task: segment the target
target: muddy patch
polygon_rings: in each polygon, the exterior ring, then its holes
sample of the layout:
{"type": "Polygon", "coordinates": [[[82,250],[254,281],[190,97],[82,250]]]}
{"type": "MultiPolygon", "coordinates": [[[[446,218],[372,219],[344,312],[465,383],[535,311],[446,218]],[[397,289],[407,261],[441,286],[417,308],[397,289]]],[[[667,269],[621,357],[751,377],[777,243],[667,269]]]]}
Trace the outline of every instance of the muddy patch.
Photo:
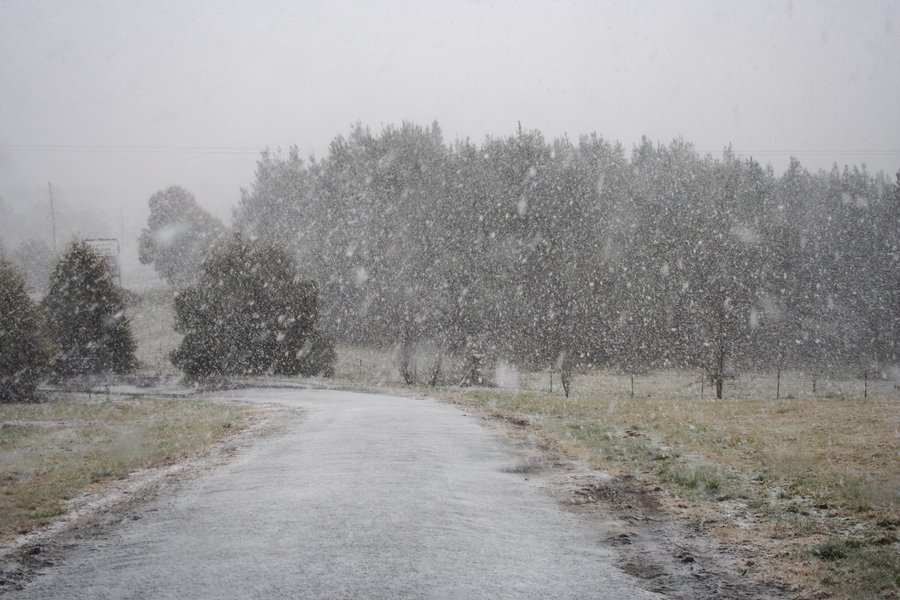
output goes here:
{"type": "Polygon", "coordinates": [[[660,488],[653,488],[631,477],[617,476],[590,468],[585,462],[567,455],[565,451],[541,433],[539,426],[529,426],[528,421],[507,418],[492,421],[510,441],[521,449],[527,458],[504,470],[538,481],[564,507],[587,521],[597,533],[599,542],[614,551],[619,569],[643,582],[645,589],[673,598],[712,600],[779,599],[788,597],[780,590],[748,578],[746,565],[760,559],[749,550],[742,552],[727,547],[703,534],[699,526],[678,518],[665,508],[671,504],[660,488]]]}
{"type": "Polygon", "coordinates": [[[780,591],[746,580],[740,569],[749,558],[724,547],[666,513],[659,497],[659,490],[646,490],[634,479],[613,477],[574,462],[549,476],[550,489],[564,506],[590,520],[597,530],[604,544],[614,549],[622,570],[646,582],[646,588],[673,598],[733,599],[784,598],[780,591]]]}

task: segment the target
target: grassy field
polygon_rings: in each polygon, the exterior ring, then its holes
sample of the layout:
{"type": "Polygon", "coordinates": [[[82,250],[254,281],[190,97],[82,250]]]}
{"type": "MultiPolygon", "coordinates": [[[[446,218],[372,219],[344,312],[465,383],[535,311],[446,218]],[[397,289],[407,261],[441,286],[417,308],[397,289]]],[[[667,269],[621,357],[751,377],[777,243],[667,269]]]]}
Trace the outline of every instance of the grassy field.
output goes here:
{"type": "Polygon", "coordinates": [[[111,480],[120,479],[138,469],[170,463],[183,458],[241,428],[248,416],[248,410],[242,406],[191,400],[130,400],[88,401],[86,397],[66,395],[66,397],[39,404],[0,404],[0,542],[17,533],[25,532],[48,522],[66,511],[66,501],[87,490],[111,480]]]}
{"type": "Polygon", "coordinates": [[[828,398],[781,400],[705,400],[660,396],[626,398],[586,390],[567,399],[558,394],[509,390],[469,390],[444,388],[431,393],[465,406],[501,416],[527,420],[574,454],[611,473],[636,477],[650,488],[660,486],[669,497],[671,512],[699,525],[709,535],[733,546],[756,549],[765,560],[755,563],[758,577],[800,590],[818,589],[842,598],[897,597],[900,573],[898,526],[900,405],[896,398],[828,398]]]}

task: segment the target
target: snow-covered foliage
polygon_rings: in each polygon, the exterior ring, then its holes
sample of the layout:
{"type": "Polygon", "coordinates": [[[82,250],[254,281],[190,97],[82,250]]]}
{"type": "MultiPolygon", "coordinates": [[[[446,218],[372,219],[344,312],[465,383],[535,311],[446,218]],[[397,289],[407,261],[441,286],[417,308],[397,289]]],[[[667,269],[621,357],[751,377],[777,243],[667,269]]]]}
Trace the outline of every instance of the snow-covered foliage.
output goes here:
{"type": "Polygon", "coordinates": [[[38,381],[46,372],[49,360],[49,344],[39,311],[27,295],[24,277],[13,264],[0,257],[0,402],[20,402],[33,400],[38,381]]]}
{"type": "Polygon", "coordinates": [[[56,347],[56,353],[52,361],[53,371],[60,376],[109,373],[127,373],[136,367],[135,344],[125,312],[125,302],[122,292],[114,282],[105,258],[84,242],[72,242],[53,270],[48,293],[43,302],[50,336],[56,347]]]}
{"type": "Polygon", "coordinates": [[[235,234],[222,243],[203,263],[197,284],[179,292],[175,299],[176,329],[186,336],[172,355],[172,363],[192,376],[280,374],[332,375],[335,358],[333,344],[316,330],[318,314],[318,288],[314,282],[301,279],[292,258],[280,247],[270,242],[253,241],[235,234]]]}
{"type": "Polygon", "coordinates": [[[224,235],[225,229],[221,222],[198,205],[193,195],[180,187],[172,186],[153,195],[149,200],[150,214],[147,228],[143,229],[139,241],[139,258],[143,264],[153,264],[158,273],[173,286],[180,287],[192,284],[196,279],[200,265],[216,242],[224,235]]]}
{"type": "Polygon", "coordinates": [[[255,180],[235,212],[235,226],[247,234],[277,242],[296,254],[301,272],[316,278],[323,290],[323,328],[346,341],[412,347],[424,340],[450,351],[503,359],[525,366],[556,367],[565,373],[583,364],[610,364],[632,369],[653,366],[704,368],[720,390],[725,375],[740,367],[792,366],[816,370],[880,368],[900,361],[900,186],[857,167],[810,173],[795,160],[781,177],[751,158],[739,158],[727,149],[721,157],[701,156],[682,139],[663,147],[644,140],[628,157],[622,147],[595,136],[547,141],[538,133],[520,130],[510,138],[445,144],[437,124],[425,128],[408,123],[373,134],[361,125],[332,142],[328,156],[320,161],[263,153],[255,180]]]}

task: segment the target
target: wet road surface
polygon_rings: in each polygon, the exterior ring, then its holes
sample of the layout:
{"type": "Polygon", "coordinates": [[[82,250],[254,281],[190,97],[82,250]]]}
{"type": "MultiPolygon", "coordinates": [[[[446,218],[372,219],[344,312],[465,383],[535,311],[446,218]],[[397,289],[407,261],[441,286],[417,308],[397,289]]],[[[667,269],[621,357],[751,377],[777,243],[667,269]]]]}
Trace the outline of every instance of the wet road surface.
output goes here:
{"type": "Polygon", "coordinates": [[[612,566],[613,556],[587,524],[561,509],[535,478],[515,472],[524,455],[503,442],[481,419],[434,400],[333,391],[268,389],[228,392],[226,398],[259,403],[280,403],[300,408],[306,413],[285,432],[257,440],[227,464],[183,483],[177,491],[146,504],[138,520],[126,520],[115,530],[72,548],[63,562],[46,570],[13,598],[551,598],[645,598],[658,597],[639,588],[636,580],[612,566]]]}

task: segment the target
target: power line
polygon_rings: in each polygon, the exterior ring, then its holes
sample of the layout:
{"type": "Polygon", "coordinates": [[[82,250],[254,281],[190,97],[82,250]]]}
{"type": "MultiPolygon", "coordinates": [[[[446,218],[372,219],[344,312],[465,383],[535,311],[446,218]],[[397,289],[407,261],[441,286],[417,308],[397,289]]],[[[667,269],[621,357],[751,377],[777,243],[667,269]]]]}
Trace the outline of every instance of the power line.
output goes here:
{"type": "Polygon", "coordinates": [[[175,154],[259,154],[264,147],[193,146],[149,146],[127,145],[77,145],[55,144],[5,144],[0,146],[3,150],[15,152],[54,152],[77,153],[152,153],[175,154]]]}
{"type": "MultiPolygon", "coordinates": [[[[731,149],[734,154],[786,156],[793,155],[814,155],[819,156],[842,155],[855,155],[868,156],[883,155],[887,156],[896,155],[900,155],[900,150],[757,150],[731,149]]],[[[715,151],[705,151],[705,153],[723,152],[725,148],[715,151]]]]}
{"type": "MultiPolygon", "coordinates": [[[[267,146],[254,147],[240,146],[163,146],[117,145],[35,144],[1,144],[0,149],[11,152],[84,153],[140,153],[163,154],[260,154],[267,146]]],[[[827,149],[823,150],[813,149],[730,149],[734,154],[760,156],[899,156],[900,149],[869,149],[865,150],[855,149],[827,149]]],[[[715,154],[725,151],[725,147],[715,150],[696,150],[702,154],[715,154]]],[[[307,152],[315,152],[316,148],[306,148],[307,152]]]]}
{"type": "MultiPolygon", "coordinates": [[[[1,144],[0,149],[12,152],[85,153],[139,153],[172,154],[258,154],[267,149],[271,149],[271,146],[248,147],[234,146],[153,146],[127,145],[78,145],[56,144],[1,144]]],[[[315,148],[308,148],[299,147],[307,151],[315,151],[315,148]]],[[[293,148],[294,144],[286,147],[293,148]]]]}

